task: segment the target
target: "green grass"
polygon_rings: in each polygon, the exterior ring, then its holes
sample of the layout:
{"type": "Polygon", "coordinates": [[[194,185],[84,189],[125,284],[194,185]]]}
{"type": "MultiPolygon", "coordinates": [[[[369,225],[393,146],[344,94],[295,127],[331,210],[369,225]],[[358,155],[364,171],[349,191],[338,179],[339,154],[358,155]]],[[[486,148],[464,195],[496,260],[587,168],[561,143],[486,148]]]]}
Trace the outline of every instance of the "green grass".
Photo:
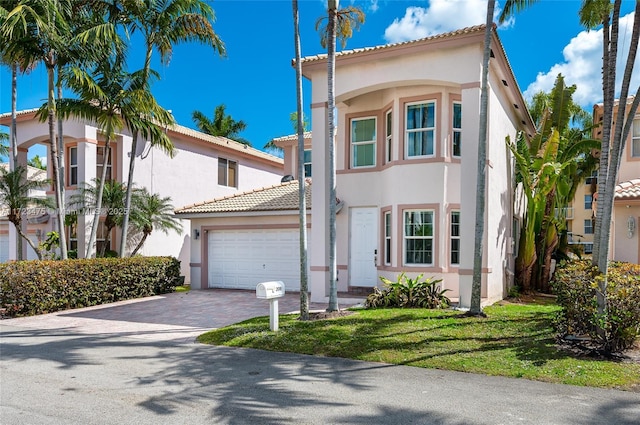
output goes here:
{"type": "Polygon", "coordinates": [[[180,285],[175,287],[175,292],[189,292],[190,290],[190,286],[188,285],[180,285]]]}
{"type": "Polygon", "coordinates": [[[203,343],[337,357],[412,366],[469,372],[500,376],[518,377],[549,382],[640,391],[640,364],[571,357],[569,353],[556,349],[552,321],[559,307],[544,300],[531,304],[517,304],[505,303],[485,308],[488,318],[462,318],[459,312],[448,310],[395,309],[358,310],[352,315],[335,319],[304,322],[298,320],[296,315],[280,315],[280,331],[269,332],[269,317],[256,318],[203,334],[197,339],[203,343]]]}

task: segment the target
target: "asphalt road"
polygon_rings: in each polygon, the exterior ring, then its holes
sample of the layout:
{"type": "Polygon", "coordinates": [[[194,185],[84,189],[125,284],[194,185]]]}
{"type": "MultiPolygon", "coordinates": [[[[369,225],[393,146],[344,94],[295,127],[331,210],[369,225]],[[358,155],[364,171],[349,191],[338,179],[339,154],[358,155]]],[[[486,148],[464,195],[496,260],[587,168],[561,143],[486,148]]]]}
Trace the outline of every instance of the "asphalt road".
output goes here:
{"type": "Polygon", "coordinates": [[[72,328],[39,329],[0,323],[0,423],[13,425],[28,424],[305,424],[515,424],[640,425],[640,394],[542,383],[530,381],[327,358],[218,347],[137,337],[136,332],[99,333],[91,334],[72,328]]]}

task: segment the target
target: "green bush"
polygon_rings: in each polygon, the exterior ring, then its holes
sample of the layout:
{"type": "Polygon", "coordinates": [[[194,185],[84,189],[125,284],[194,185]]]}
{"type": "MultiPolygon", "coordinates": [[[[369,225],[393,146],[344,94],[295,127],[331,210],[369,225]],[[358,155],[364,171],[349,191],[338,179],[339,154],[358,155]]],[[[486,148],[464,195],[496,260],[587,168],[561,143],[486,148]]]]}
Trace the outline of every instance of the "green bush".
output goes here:
{"type": "Polygon", "coordinates": [[[606,290],[606,307],[603,315],[597,312],[597,299],[599,284],[603,278],[587,259],[561,263],[555,274],[552,286],[557,296],[557,302],[562,308],[556,320],[557,329],[560,336],[565,337],[569,335],[590,338],[599,348],[609,352],[618,352],[630,347],[640,334],[640,265],[616,262],[610,263],[606,290]]]}
{"type": "Polygon", "coordinates": [[[414,279],[408,278],[403,271],[398,277],[396,281],[392,281],[383,277],[379,277],[383,283],[384,289],[374,288],[374,292],[368,296],[365,303],[365,307],[370,308],[398,307],[409,308],[445,308],[449,307],[451,303],[449,298],[444,295],[449,289],[442,290],[439,284],[443,279],[428,278],[421,280],[423,276],[422,273],[414,279]]]}
{"type": "Polygon", "coordinates": [[[113,258],[83,259],[59,261],[25,261],[0,264],[0,308],[4,310],[4,314],[11,317],[40,314],[73,308],[77,308],[171,292],[180,281],[180,261],[171,257],[136,257],[134,258],[113,258]]]}

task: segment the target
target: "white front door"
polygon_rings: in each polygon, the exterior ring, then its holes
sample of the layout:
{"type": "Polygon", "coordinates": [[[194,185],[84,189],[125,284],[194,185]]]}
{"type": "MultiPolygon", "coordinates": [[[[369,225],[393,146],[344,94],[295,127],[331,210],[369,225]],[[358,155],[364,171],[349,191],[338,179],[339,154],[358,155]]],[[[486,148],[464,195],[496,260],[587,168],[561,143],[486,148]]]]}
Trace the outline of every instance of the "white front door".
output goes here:
{"type": "Polygon", "coordinates": [[[376,286],[378,280],[376,264],[377,259],[378,221],[377,219],[378,211],[376,207],[350,208],[350,238],[349,261],[348,268],[350,272],[350,278],[349,282],[350,286],[376,286]]]}

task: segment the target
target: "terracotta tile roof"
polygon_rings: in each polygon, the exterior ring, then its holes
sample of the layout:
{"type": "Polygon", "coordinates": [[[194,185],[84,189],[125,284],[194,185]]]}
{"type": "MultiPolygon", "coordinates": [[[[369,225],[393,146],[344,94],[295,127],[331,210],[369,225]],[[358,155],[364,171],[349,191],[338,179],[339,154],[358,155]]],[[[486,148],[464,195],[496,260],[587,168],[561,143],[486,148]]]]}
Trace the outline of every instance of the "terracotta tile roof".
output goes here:
{"type": "MultiPolygon", "coordinates": [[[[290,181],[269,187],[265,187],[233,195],[187,206],[175,210],[175,214],[223,213],[228,212],[284,211],[289,210],[298,210],[299,201],[298,198],[298,181],[290,181]]],[[[311,180],[307,179],[305,188],[306,202],[307,209],[311,208],[311,180]]]]}
{"type": "MultiPolygon", "coordinates": [[[[177,124],[169,128],[169,129],[179,134],[196,139],[237,151],[247,153],[253,156],[267,160],[280,165],[284,163],[283,159],[265,152],[224,137],[214,136],[200,132],[196,130],[177,124]]],[[[19,111],[17,111],[17,116],[27,115],[37,112],[38,108],[19,111]]],[[[0,115],[0,120],[10,118],[12,113],[4,113],[0,115]]]]}
{"type": "MultiPolygon", "coordinates": [[[[485,25],[472,26],[445,33],[434,35],[420,39],[369,47],[341,51],[336,53],[336,57],[348,56],[366,52],[369,52],[383,50],[399,46],[417,44],[422,42],[440,39],[451,38],[460,35],[484,31],[485,25]]],[[[327,54],[319,54],[302,58],[300,62],[305,63],[327,59],[327,54]]]]}
{"type": "MultiPolygon", "coordinates": [[[[284,142],[297,141],[298,139],[298,135],[297,133],[295,134],[289,135],[276,138],[272,139],[273,142],[284,142]]],[[[310,131],[306,131],[303,136],[305,140],[313,138],[312,137],[312,132],[310,131]]]]}
{"type": "Polygon", "coordinates": [[[628,181],[619,183],[615,189],[615,199],[640,199],[640,178],[628,181]]]}

